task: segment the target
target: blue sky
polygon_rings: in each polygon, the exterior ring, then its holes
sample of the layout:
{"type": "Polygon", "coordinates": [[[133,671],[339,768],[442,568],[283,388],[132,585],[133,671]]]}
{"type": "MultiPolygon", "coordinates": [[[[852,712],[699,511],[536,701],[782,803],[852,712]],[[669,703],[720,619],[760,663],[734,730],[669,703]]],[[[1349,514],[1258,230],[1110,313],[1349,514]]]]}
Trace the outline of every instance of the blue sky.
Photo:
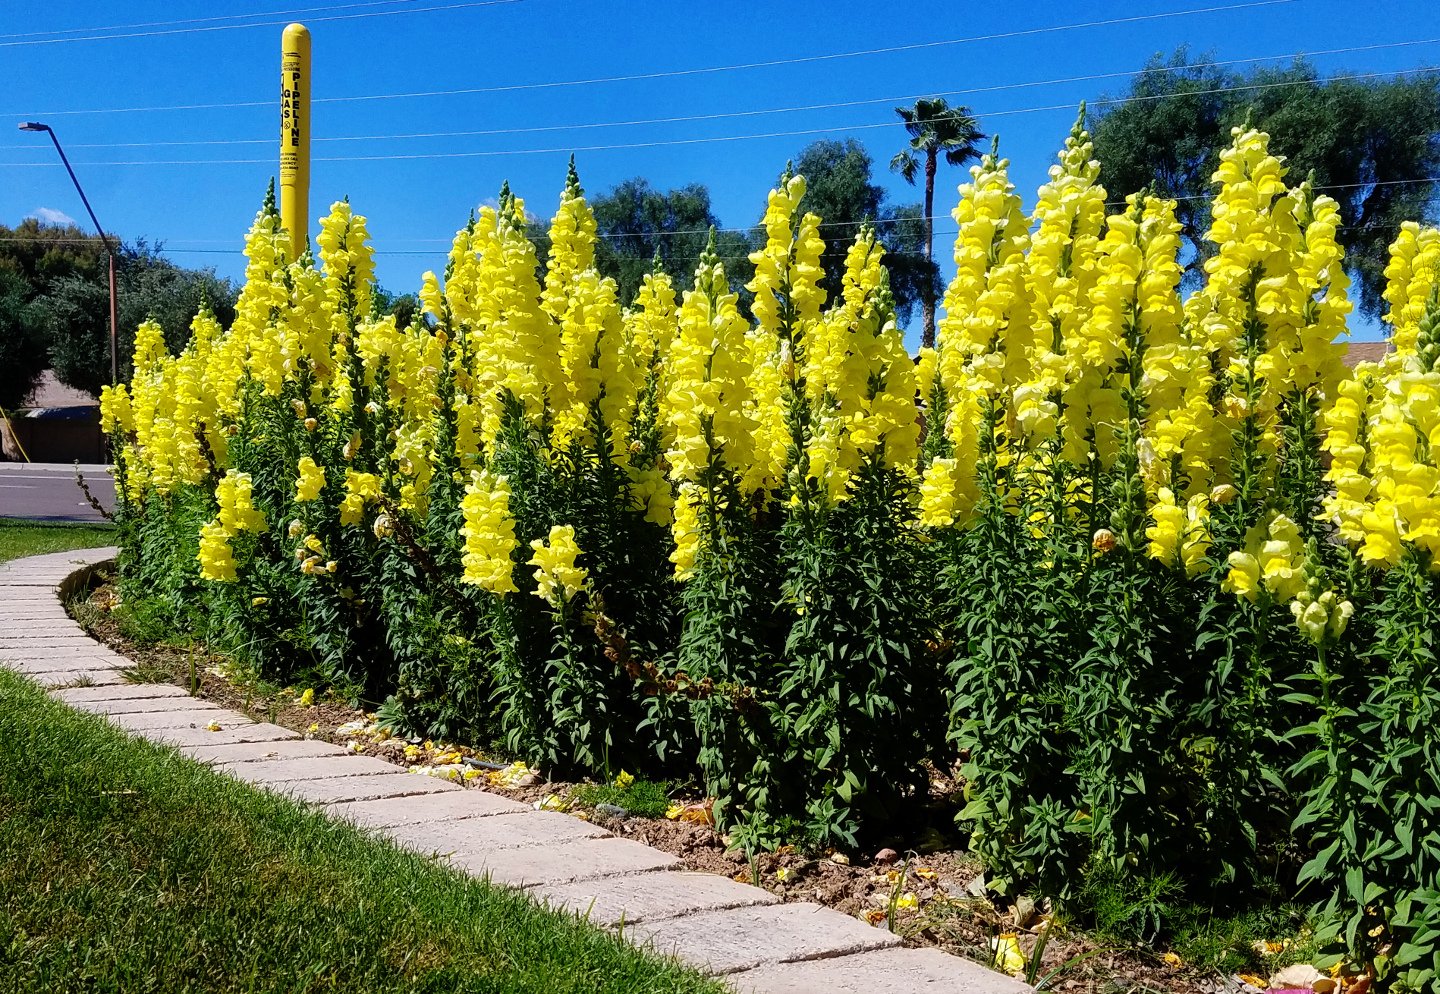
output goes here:
{"type": "MultiPolygon", "coordinates": [[[[242,238],[275,168],[280,31],[288,18],[309,24],[315,41],[313,217],[344,194],[371,220],[380,282],[395,292],[414,289],[423,270],[442,268],[449,239],[473,206],[492,198],[506,178],[538,215],[553,211],[572,148],[586,189],[597,192],[638,174],[660,188],[705,183],[724,225],[751,225],[784,162],[818,137],[855,137],[877,161],[877,175],[898,203],[920,196],[883,167],[904,137],[891,108],[919,96],[953,91],[1000,140],[1027,205],[1072,122],[1077,101],[1118,93],[1149,56],[1183,44],[1227,61],[1440,38],[1440,5],[1431,0],[1378,0],[1358,14],[1354,0],[1306,0],[817,60],[816,56],[964,39],[1238,3],[1245,0],[1148,0],[1144,2],[963,4],[917,0],[895,8],[846,0],[812,5],[523,0],[482,5],[449,0],[347,3],[311,0],[257,4],[133,0],[129,3],[6,4],[0,10],[0,52],[6,79],[0,121],[41,120],[55,127],[102,222],[125,238],[161,241],[175,260],[239,276],[242,238]],[[797,59],[813,61],[646,79],[534,87],[542,84],[797,59]],[[89,39],[91,28],[239,15],[254,17],[116,30],[126,38],[37,43],[49,38],[89,39]],[[610,127],[577,126],[860,102],[853,106],[610,127]],[[589,150],[586,146],[625,145],[801,131],[811,134],[589,150]],[[333,98],[490,88],[482,92],[361,100],[333,98]],[[339,139],[458,131],[503,133],[440,137],[339,139]],[[444,157],[322,161],[330,157],[417,155],[444,157]],[[185,111],[176,105],[256,103],[185,111]]],[[[13,225],[26,215],[86,217],[45,136],[21,133],[9,122],[0,134],[0,222],[13,225]]],[[[1440,64],[1439,43],[1313,57],[1324,72],[1392,72],[1440,64]]],[[[961,174],[948,169],[937,186],[937,213],[949,213],[961,174]]],[[[937,234],[937,256],[948,259],[950,235],[937,234]]]]}

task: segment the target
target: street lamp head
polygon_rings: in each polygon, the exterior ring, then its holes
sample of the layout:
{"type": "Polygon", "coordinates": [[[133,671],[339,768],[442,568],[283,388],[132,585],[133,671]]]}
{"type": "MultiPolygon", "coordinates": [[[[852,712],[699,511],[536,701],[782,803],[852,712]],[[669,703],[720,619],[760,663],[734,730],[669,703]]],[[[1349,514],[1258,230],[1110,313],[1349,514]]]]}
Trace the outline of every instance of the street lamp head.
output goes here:
{"type": "Polygon", "coordinates": [[[30,132],[47,132],[51,130],[49,126],[45,124],[37,122],[21,122],[19,125],[19,130],[30,132]]]}

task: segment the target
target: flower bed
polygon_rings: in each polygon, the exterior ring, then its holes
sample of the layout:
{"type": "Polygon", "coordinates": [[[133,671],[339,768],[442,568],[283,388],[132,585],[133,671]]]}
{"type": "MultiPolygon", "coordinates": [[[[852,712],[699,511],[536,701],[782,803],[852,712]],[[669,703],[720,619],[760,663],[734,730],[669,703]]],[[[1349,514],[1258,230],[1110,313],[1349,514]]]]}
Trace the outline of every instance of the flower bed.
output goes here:
{"type": "Polygon", "coordinates": [[[1440,232],[1407,224],[1393,246],[1386,292],[1394,353],[1351,373],[1340,361],[1348,302],[1335,202],[1287,176],[1264,134],[1238,129],[1219,169],[1204,284],[1185,296],[1174,202],[1141,193],[1110,203],[1078,124],[1028,216],[994,152],[960,189],[955,264],[936,348],[911,361],[893,317],[881,247],[867,228],[855,234],[839,294],[820,287],[821,219],[803,212],[804,178],[787,176],[770,196],[745,298],[709,252],[686,287],[657,267],[628,308],[594,266],[595,222],[572,170],[541,263],[525,232],[525,204],[507,189],[458,234],[442,279],[427,273],[410,327],[373,312],[366,223],[342,202],[323,220],[317,253],[293,259],[270,201],[247,237],[248,279],[230,329],[202,315],[184,352],[172,357],[152,324],[138,333],[134,380],[102,398],[106,426],[117,438],[126,588],[273,679],[315,675],[379,706],[383,722],[449,739],[490,740],[555,776],[633,771],[700,780],[737,847],[862,847],[913,820],[927,796],[926,762],[962,770],[968,802],[959,817],[995,889],[1084,903],[1088,894],[1178,892],[1211,904],[1298,886],[1320,915],[1319,941],[1384,984],[1423,985],[1433,980],[1440,924],[1437,744],[1440,514],[1440,232]]]}

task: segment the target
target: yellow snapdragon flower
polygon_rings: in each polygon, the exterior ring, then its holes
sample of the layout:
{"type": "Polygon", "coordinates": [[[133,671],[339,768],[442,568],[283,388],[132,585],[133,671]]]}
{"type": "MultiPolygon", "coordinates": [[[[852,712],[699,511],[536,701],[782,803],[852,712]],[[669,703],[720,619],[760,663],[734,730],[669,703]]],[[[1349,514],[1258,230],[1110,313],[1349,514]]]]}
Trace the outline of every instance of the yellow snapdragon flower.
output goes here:
{"type": "Polygon", "coordinates": [[[200,544],[197,560],[200,564],[200,574],[203,579],[215,582],[234,582],[237,578],[235,561],[230,543],[231,533],[223,526],[217,522],[210,522],[201,527],[200,544]]]}
{"type": "Polygon", "coordinates": [[[346,469],[345,494],[340,503],[339,508],[340,523],[346,527],[363,523],[365,506],[381,495],[381,481],[378,475],[346,469]]]}
{"type": "Polygon", "coordinates": [[[1252,601],[1256,600],[1263,589],[1281,603],[1287,603],[1306,585],[1304,544],[1297,525],[1285,515],[1276,513],[1247,530],[1244,550],[1231,553],[1228,559],[1229,570],[1221,588],[1252,601]]]}
{"type": "Polygon", "coordinates": [[[308,502],[317,499],[326,482],[324,467],[319,466],[311,456],[303,456],[298,460],[297,501],[302,502],[308,502]]]}
{"type": "Polygon", "coordinates": [[[243,531],[262,532],[268,528],[264,514],[252,506],[252,479],[250,474],[230,469],[217,484],[216,497],[219,508],[217,521],[229,536],[243,531]]]}
{"type": "Polygon", "coordinates": [[[461,531],[465,544],[462,562],[464,569],[462,580],[499,595],[504,595],[518,590],[513,580],[513,552],[518,546],[513,521],[509,512],[510,486],[507,478],[482,471],[474,471],[461,504],[463,523],[461,531]]]}
{"type": "Polygon", "coordinates": [[[534,539],[530,545],[535,554],[527,563],[537,567],[534,574],[538,585],[535,594],[557,608],[567,603],[584,588],[588,575],[587,569],[575,565],[581,551],[576,543],[574,526],[552,526],[546,539],[534,539]]]}
{"type": "Polygon", "coordinates": [[[1208,496],[1201,494],[1192,495],[1183,506],[1177,503],[1175,494],[1168,487],[1162,487],[1149,511],[1154,523],[1144,532],[1149,541],[1148,555],[1170,566],[1183,565],[1188,575],[1194,576],[1204,568],[1206,555],[1211,543],[1208,529],[1209,505],[1208,496]]]}

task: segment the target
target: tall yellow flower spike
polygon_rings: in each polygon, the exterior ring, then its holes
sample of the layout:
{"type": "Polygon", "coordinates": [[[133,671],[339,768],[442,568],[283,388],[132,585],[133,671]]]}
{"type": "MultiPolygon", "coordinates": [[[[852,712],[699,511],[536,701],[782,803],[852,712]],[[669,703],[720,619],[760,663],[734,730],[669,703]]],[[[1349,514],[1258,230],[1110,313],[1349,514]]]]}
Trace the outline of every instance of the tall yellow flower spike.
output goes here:
{"type": "Polygon", "coordinates": [[[536,539],[530,543],[535,555],[529,560],[529,565],[537,566],[534,575],[538,585],[535,594],[555,607],[562,607],[572,599],[584,588],[588,574],[586,569],[575,564],[581,550],[576,544],[574,526],[552,526],[546,539],[536,539]]]}

